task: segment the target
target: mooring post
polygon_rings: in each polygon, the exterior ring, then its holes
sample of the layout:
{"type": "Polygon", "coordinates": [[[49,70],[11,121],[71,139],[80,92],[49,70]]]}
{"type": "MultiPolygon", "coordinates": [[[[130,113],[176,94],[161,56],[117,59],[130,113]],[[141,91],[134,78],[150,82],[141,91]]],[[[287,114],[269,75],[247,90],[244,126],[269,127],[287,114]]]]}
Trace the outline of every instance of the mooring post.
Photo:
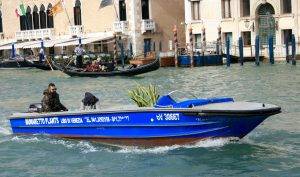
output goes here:
{"type": "Polygon", "coordinates": [[[175,67],[178,67],[178,44],[177,31],[177,27],[175,24],[173,30],[173,34],[174,40],[173,38],[174,42],[174,53],[175,67]]]}
{"type": "Polygon", "coordinates": [[[238,42],[239,44],[239,53],[240,57],[239,55],[240,65],[243,66],[244,60],[244,53],[243,49],[244,51],[243,41],[242,37],[240,37],[238,42]]]}
{"type": "Polygon", "coordinates": [[[259,52],[260,48],[260,41],[259,36],[256,36],[255,43],[255,63],[258,67],[260,64],[260,60],[259,62],[260,58],[260,54],[259,56],[260,50],[259,52]]]}
{"type": "Polygon", "coordinates": [[[217,41],[219,48],[219,53],[216,54],[222,55],[222,38],[221,37],[222,33],[222,29],[219,25],[218,30],[218,40],[217,38],[218,43],[217,41]]]}
{"type": "Polygon", "coordinates": [[[114,51],[113,62],[115,66],[117,64],[117,60],[116,62],[117,58],[117,37],[115,33],[114,36],[114,47],[113,45],[114,51]]]}
{"type": "Polygon", "coordinates": [[[230,41],[229,37],[227,37],[226,42],[226,54],[227,60],[226,61],[227,67],[229,67],[231,63],[230,48],[230,41]]]}
{"type": "Polygon", "coordinates": [[[296,45],[295,36],[293,33],[292,38],[292,65],[296,65],[296,45]]]}
{"type": "Polygon", "coordinates": [[[120,43],[121,57],[122,63],[122,67],[124,70],[125,62],[125,55],[123,42],[120,43]]]}
{"type": "Polygon", "coordinates": [[[269,44],[269,55],[270,63],[273,64],[274,64],[274,49],[273,36],[271,35],[270,34],[268,42],[269,44]]]}
{"type": "Polygon", "coordinates": [[[13,60],[16,56],[16,53],[15,44],[13,41],[12,46],[12,47],[11,51],[12,49],[11,53],[11,57],[13,60]]]}
{"type": "Polygon", "coordinates": [[[286,50],[286,61],[288,64],[290,59],[289,58],[289,38],[287,37],[285,38],[286,50]]]}
{"type": "Polygon", "coordinates": [[[206,30],[203,26],[202,31],[202,56],[206,55],[205,54],[206,48],[206,30]]]}
{"type": "Polygon", "coordinates": [[[192,27],[190,27],[189,31],[189,35],[190,39],[189,37],[190,47],[190,61],[191,67],[194,67],[194,59],[193,61],[194,58],[193,45],[194,47],[193,42],[193,35],[192,31],[193,31],[192,27]]]}

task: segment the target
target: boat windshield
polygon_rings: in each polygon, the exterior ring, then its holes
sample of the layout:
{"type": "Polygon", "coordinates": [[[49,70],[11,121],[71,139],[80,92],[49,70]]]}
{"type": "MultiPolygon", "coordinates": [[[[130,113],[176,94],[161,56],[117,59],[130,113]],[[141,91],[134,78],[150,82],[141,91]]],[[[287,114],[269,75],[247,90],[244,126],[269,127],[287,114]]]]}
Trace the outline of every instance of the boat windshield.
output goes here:
{"type": "Polygon", "coordinates": [[[193,94],[189,92],[185,92],[177,90],[173,91],[168,94],[172,99],[178,103],[179,102],[180,102],[193,99],[198,99],[198,97],[193,94]]]}

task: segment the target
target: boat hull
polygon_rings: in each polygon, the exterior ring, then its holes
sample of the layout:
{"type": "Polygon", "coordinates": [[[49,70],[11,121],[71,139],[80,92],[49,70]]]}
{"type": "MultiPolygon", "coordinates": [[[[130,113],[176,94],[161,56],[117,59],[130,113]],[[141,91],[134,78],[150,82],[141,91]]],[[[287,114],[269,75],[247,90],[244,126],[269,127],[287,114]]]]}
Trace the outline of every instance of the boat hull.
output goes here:
{"type": "Polygon", "coordinates": [[[109,144],[143,146],[159,146],[181,144],[192,144],[202,139],[215,138],[223,138],[230,137],[243,138],[269,116],[278,113],[279,109],[265,112],[246,114],[236,113],[225,114],[221,113],[205,113],[189,109],[177,109],[172,110],[160,109],[151,109],[147,110],[116,112],[96,112],[74,113],[40,114],[28,115],[13,117],[9,120],[14,134],[43,134],[58,137],[77,139],[91,140],[109,144]]]}

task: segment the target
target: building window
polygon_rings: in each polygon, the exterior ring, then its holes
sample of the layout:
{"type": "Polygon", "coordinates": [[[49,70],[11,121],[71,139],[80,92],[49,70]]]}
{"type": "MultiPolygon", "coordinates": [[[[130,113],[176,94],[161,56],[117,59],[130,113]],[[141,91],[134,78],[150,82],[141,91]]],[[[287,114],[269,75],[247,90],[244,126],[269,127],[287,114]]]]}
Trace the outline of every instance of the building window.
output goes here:
{"type": "Polygon", "coordinates": [[[34,6],[33,13],[33,23],[34,29],[39,29],[40,28],[39,23],[39,15],[37,6],[34,6]]]}
{"type": "Polygon", "coordinates": [[[44,5],[41,5],[39,14],[40,16],[40,28],[43,29],[47,27],[46,20],[46,14],[44,5]]]}
{"type": "Polygon", "coordinates": [[[26,30],[27,30],[27,23],[26,16],[24,15],[19,17],[20,19],[20,27],[21,31],[26,30]]]}
{"type": "Polygon", "coordinates": [[[201,49],[201,34],[195,34],[195,49],[201,49]]]}
{"type": "Polygon", "coordinates": [[[284,29],[283,31],[282,29],[283,36],[283,40],[284,42],[282,43],[286,44],[287,42],[290,43],[292,42],[292,29],[284,29]]]}
{"type": "Polygon", "coordinates": [[[74,24],[77,25],[82,25],[81,14],[81,4],[80,0],[76,0],[74,10],[74,24]]]}
{"type": "Polygon", "coordinates": [[[225,18],[231,18],[231,0],[222,0],[222,17],[225,18]]]}
{"type": "Polygon", "coordinates": [[[241,13],[242,17],[250,16],[250,0],[241,0],[241,13]]]}
{"type": "Polygon", "coordinates": [[[32,24],[32,18],[31,9],[28,5],[26,12],[26,22],[27,26],[26,24],[27,28],[25,29],[29,30],[32,30],[33,29],[32,24]]]}
{"type": "Polygon", "coordinates": [[[2,18],[2,12],[0,10],[0,33],[4,32],[3,31],[3,27],[2,18]]]}
{"type": "Polygon", "coordinates": [[[149,0],[141,0],[142,14],[142,19],[149,19],[149,15],[150,17],[149,12],[149,0]]]}
{"type": "Polygon", "coordinates": [[[126,21],[127,20],[126,11],[126,5],[125,0],[120,0],[119,3],[119,7],[120,21],[126,21]]]}
{"type": "Polygon", "coordinates": [[[197,1],[191,1],[192,16],[192,19],[195,20],[200,20],[200,2],[199,0],[197,1]]]}
{"type": "Polygon", "coordinates": [[[52,4],[49,4],[47,8],[47,28],[53,28],[54,26],[53,16],[51,15],[50,14],[50,9],[52,8],[52,4]]]}
{"type": "Polygon", "coordinates": [[[282,10],[282,12],[283,14],[288,13],[292,13],[292,9],[291,0],[281,0],[282,10]]]}
{"type": "Polygon", "coordinates": [[[249,31],[244,31],[246,32],[242,32],[242,35],[244,46],[250,46],[251,44],[251,32],[249,31]]]}

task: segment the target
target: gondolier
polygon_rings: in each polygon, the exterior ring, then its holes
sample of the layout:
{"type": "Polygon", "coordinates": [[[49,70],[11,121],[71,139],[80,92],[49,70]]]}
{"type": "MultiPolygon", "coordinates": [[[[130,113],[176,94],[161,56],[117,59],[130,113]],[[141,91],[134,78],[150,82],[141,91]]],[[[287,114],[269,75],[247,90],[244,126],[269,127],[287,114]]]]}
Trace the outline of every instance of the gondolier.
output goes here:
{"type": "Polygon", "coordinates": [[[39,52],[39,63],[42,63],[44,61],[45,57],[45,53],[43,48],[41,48],[39,52]]]}
{"type": "Polygon", "coordinates": [[[76,67],[78,68],[82,68],[83,66],[83,55],[85,52],[86,51],[82,48],[82,44],[79,44],[75,49],[74,51],[76,55],[76,67]]]}

